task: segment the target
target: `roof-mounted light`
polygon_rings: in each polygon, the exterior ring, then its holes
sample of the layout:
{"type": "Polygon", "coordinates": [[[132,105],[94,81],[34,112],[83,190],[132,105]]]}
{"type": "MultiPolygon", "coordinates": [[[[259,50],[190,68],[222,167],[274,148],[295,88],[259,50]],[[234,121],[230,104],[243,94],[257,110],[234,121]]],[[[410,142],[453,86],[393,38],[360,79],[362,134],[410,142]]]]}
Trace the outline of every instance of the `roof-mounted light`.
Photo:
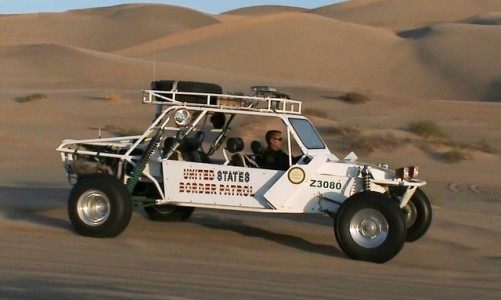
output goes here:
{"type": "Polygon", "coordinates": [[[185,109],[180,109],[176,111],[174,115],[174,120],[177,125],[177,126],[184,127],[188,126],[191,123],[192,119],[192,113],[189,111],[185,109]]]}

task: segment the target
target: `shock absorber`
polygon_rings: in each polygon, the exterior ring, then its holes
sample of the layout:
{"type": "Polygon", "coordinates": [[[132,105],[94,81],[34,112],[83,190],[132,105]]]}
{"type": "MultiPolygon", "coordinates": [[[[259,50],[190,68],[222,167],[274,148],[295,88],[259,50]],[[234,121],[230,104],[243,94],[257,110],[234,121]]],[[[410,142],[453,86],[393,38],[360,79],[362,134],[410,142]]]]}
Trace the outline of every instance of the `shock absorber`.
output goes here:
{"type": "Polygon", "coordinates": [[[364,191],[369,191],[371,190],[370,185],[370,167],[366,165],[365,165],[361,171],[362,176],[363,188],[364,191]]]}
{"type": "Polygon", "coordinates": [[[145,168],[147,163],[153,154],[153,153],[159,142],[162,130],[158,130],[157,132],[150,141],[145,151],[140,159],[136,165],[130,177],[128,178],[126,186],[127,186],[129,193],[132,193],[141,175],[145,168]]]}

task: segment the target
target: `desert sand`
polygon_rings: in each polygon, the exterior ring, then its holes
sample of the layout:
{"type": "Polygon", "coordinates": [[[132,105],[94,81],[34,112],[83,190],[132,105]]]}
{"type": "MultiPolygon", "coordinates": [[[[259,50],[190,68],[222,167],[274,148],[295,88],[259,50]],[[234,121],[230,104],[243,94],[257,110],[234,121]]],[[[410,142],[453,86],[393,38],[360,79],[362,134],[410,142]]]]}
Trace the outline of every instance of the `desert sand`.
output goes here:
{"type": "MultiPolygon", "coordinates": [[[[413,0],[357,0],[310,10],[295,7],[265,6],[245,8],[217,15],[166,5],[137,4],[54,13],[0,16],[0,177],[0,299],[139,299],[361,299],[501,299],[501,201],[500,160],[501,142],[501,2],[494,0],[477,1],[413,0]],[[70,189],[56,146],[65,138],[95,138],[104,127],[140,131],[150,124],[155,108],[140,103],[140,93],[153,79],[178,79],[220,83],[226,92],[249,91],[251,85],[273,85],[302,102],[333,153],[342,157],[354,149],[362,161],[389,163],[392,168],[413,164],[421,167],[420,177],[429,183],[424,189],[433,203],[434,220],[427,235],[417,242],[406,244],[400,254],[384,265],[354,261],[345,256],[335,242],[331,217],[320,215],[276,216],[197,209],[187,223],[159,223],[150,221],[138,207],[125,233],[114,239],[83,238],[74,232],[66,213],[66,202],[70,189]],[[449,137],[449,144],[431,145],[408,130],[409,123],[426,119],[436,123],[449,137]],[[340,96],[355,90],[371,98],[366,104],[347,104],[340,96]],[[458,148],[465,154],[464,160],[452,164],[443,160],[442,154],[458,148]],[[353,143],[353,137],[339,133],[348,128],[369,147],[353,143]],[[42,99],[23,102],[19,98],[35,93],[43,93],[42,99]],[[488,146],[481,149],[470,146],[480,141],[488,146]],[[112,100],[105,100],[112,93],[119,95],[112,100]]],[[[114,133],[102,130],[103,137],[114,133]]]]}

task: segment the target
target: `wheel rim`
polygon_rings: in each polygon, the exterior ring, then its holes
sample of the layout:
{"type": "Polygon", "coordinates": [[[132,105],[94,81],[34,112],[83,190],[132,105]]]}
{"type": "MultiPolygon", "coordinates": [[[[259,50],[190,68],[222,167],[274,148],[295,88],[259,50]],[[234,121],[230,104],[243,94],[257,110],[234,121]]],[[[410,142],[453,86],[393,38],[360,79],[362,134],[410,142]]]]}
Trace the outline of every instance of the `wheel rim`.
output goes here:
{"type": "Polygon", "coordinates": [[[411,227],[415,222],[417,218],[417,211],[416,207],[413,203],[409,201],[405,207],[403,208],[405,223],[407,228],[411,227]]]}
{"type": "Polygon", "coordinates": [[[86,224],[92,226],[98,226],[104,223],[108,218],[110,214],[110,202],[107,196],[103,193],[99,191],[95,190],[89,190],[81,195],[78,201],[77,208],[78,214],[81,220],[86,224]]]}
{"type": "Polygon", "coordinates": [[[386,219],[379,211],[372,209],[363,209],[356,213],[351,220],[350,225],[350,234],[354,241],[359,245],[365,248],[373,248],[382,244],[386,239],[388,235],[388,223],[386,219]]]}

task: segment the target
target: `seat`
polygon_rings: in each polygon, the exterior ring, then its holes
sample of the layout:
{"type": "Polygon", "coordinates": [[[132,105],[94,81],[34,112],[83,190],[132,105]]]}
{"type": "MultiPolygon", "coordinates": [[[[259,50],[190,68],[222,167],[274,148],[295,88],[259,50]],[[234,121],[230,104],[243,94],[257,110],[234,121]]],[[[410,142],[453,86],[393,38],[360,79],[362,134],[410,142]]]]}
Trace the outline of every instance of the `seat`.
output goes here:
{"type": "Polygon", "coordinates": [[[232,137],[227,139],[227,149],[232,155],[229,164],[235,166],[242,166],[247,167],[246,162],[244,157],[241,152],[244,148],[244,144],[243,140],[239,137],[232,137]]]}
{"type": "Polygon", "coordinates": [[[239,137],[232,137],[227,140],[227,145],[226,149],[232,154],[229,164],[234,166],[251,167],[258,167],[255,161],[254,161],[242,152],[244,148],[244,144],[243,140],[239,137]]]}
{"type": "Polygon", "coordinates": [[[253,153],[254,159],[258,166],[262,167],[263,163],[263,159],[264,147],[262,143],[259,141],[255,140],[251,142],[251,150],[253,153]]]}
{"type": "Polygon", "coordinates": [[[201,150],[201,146],[204,139],[205,135],[202,131],[197,131],[195,135],[191,137],[186,137],[182,140],[181,151],[186,160],[189,161],[199,162],[206,163],[210,163],[211,161],[209,157],[206,153],[201,150]]]}
{"type": "Polygon", "coordinates": [[[180,161],[184,160],[182,153],[178,150],[173,148],[178,144],[176,137],[169,137],[164,140],[164,142],[162,150],[162,157],[165,158],[169,153],[169,151],[173,151],[172,155],[168,159],[175,160],[180,160],[180,161]]]}

